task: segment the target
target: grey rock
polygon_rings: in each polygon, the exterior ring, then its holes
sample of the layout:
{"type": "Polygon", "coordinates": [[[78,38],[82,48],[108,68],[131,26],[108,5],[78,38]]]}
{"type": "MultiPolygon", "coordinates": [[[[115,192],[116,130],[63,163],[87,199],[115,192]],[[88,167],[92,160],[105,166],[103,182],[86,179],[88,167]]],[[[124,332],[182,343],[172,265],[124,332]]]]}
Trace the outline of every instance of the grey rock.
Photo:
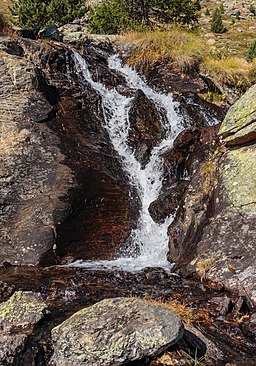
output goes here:
{"type": "Polygon", "coordinates": [[[134,298],[117,298],[113,299],[106,299],[76,313],[57,327],[52,330],[52,337],[54,352],[50,364],[56,366],[64,365],[69,366],[74,365],[93,366],[115,366],[122,365],[130,361],[139,360],[146,356],[153,356],[158,354],[171,345],[179,341],[183,335],[183,325],[179,317],[169,310],[159,305],[153,305],[143,300],[134,298]]]}
{"type": "Polygon", "coordinates": [[[4,366],[12,365],[16,355],[24,349],[26,340],[28,336],[33,330],[34,326],[44,317],[47,307],[46,303],[44,302],[40,293],[16,291],[9,300],[0,305],[0,365],[6,365],[4,366]]]}
{"type": "Polygon", "coordinates": [[[9,334],[13,332],[26,332],[29,330],[33,329],[33,327],[37,322],[43,318],[47,307],[46,303],[44,302],[40,293],[18,291],[13,294],[9,300],[1,304],[0,305],[0,330],[2,334],[9,334]]]}

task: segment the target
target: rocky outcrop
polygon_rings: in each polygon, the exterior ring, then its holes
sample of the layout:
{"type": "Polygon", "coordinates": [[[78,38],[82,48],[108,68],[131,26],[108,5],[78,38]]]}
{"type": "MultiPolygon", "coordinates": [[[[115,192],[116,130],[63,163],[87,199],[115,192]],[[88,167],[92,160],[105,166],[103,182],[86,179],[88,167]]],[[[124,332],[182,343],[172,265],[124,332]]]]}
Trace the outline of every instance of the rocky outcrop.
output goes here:
{"type": "Polygon", "coordinates": [[[176,343],[183,335],[183,326],[181,320],[171,311],[159,305],[153,305],[143,300],[134,298],[117,298],[113,299],[106,299],[90,307],[81,310],[52,330],[52,336],[54,351],[50,365],[59,366],[64,364],[68,366],[78,365],[102,365],[106,366],[115,365],[122,365],[132,361],[139,360],[147,356],[152,356],[160,353],[171,345],[176,343]]]}
{"type": "Polygon", "coordinates": [[[155,222],[160,223],[164,221],[169,215],[174,215],[177,209],[181,203],[186,189],[189,182],[184,181],[168,189],[163,193],[159,195],[157,199],[151,203],[148,209],[151,216],[155,222]]]}
{"type": "Polygon", "coordinates": [[[32,331],[34,327],[45,315],[47,307],[40,294],[38,293],[17,291],[7,302],[0,304],[0,363],[2,365],[13,365],[14,358],[25,348],[25,342],[28,336],[32,331]]]}
{"type": "Polygon", "coordinates": [[[157,146],[161,140],[163,133],[161,126],[161,118],[164,118],[164,114],[162,117],[157,110],[153,102],[146,96],[142,90],[138,90],[136,93],[129,111],[129,120],[130,124],[129,135],[129,141],[134,150],[134,154],[137,160],[141,162],[144,166],[147,163],[151,152],[154,146],[157,146]]]}
{"type": "Polygon", "coordinates": [[[220,129],[219,133],[225,144],[230,146],[235,145],[244,144],[251,141],[256,140],[256,105],[255,101],[256,89],[256,85],[254,85],[230,108],[220,129]]]}
{"type": "MultiPolygon", "coordinates": [[[[0,149],[1,193],[0,211],[1,233],[0,263],[23,264],[53,263],[68,253],[72,258],[107,259],[115,256],[117,251],[131,229],[131,212],[128,201],[127,183],[116,154],[110,144],[108,135],[102,125],[103,118],[99,95],[88,86],[81,86],[74,70],[71,53],[61,45],[51,45],[25,39],[14,41],[3,37],[0,42],[3,54],[0,66],[0,83],[1,112],[0,131],[1,145],[0,149]]],[[[87,58],[93,62],[97,48],[88,50],[87,58]]]]}
{"type": "MultiPolygon", "coordinates": [[[[0,150],[1,202],[0,211],[1,233],[1,262],[7,261],[13,264],[34,264],[39,262],[43,254],[52,247],[54,240],[54,226],[59,219],[53,215],[57,210],[60,216],[66,209],[66,204],[60,199],[72,185],[73,178],[71,170],[66,166],[62,164],[64,157],[59,148],[60,140],[46,126],[47,121],[52,117],[53,107],[42,92],[45,85],[41,72],[30,60],[14,55],[5,56],[1,59],[0,72],[0,94],[1,108],[0,127],[1,145],[0,150]]],[[[16,45],[16,49],[21,46],[16,45]]]]}
{"type": "Polygon", "coordinates": [[[255,301],[256,297],[256,289],[255,285],[256,273],[255,259],[256,255],[255,246],[256,238],[255,225],[256,219],[255,190],[256,182],[255,159],[256,153],[254,129],[255,119],[255,107],[254,102],[256,90],[253,86],[229,111],[221,126],[219,134],[224,144],[213,146],[211,150],[201,161],[200,165],[195,164],[196,158],[192,156],[190,161],[198,168],[192,172],[189,188],[186,193],[183,207],[180,207],[178,213],[169,229],[170,241],[170,259],[174,260],[182,273],[196,271],[200,278],[222,283],[230,289],[237,290],[243,295],[255,301]]]}

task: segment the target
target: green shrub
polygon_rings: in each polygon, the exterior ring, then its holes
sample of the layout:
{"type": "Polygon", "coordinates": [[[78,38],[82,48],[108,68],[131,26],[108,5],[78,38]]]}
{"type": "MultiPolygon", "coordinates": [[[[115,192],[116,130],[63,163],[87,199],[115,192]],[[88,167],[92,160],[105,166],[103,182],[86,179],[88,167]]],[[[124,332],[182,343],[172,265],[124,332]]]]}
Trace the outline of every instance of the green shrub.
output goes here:
{"type": "Polygon", "coordinates": [[[252,3],[249,8],[249,10],[255,17],[256,15],[256,9],[254,5],[253,7],[252,3]]]}
{"type": "Polygon", "coordinates": [[[129,10],[125,1],[123,0],[104,0],[102,3],[95,7],[90,7],[88,13],[89,31],[93,33],[100,34],[113,34],[120,33],[126,30],[133,29],[139,29],[140,23],[136,19],[132,19],[129,15],[129,10]]]}
{"type": "Polygon", "coordinates": [[[241,14],[239,10],[235,13],[235,18],[238,20],[240,20],[240,16],[241,14]]]}
{"type": "Polygon", "coordinates": [[[175,0],[171,1],[167,0],[103,0],[103,2],[96,6],[90,8],[88,14],[89,30],[94,33],[104,33],[108,34],[115,33],[120,33],[129,30],[143,30],[153,28],[153,24],[166,23],[177,23],[185,25],[192,25],[198,22],[200,6],[199,0],[175,0]]]}
{"type": "Polygon", "coordinates": [[[214,12],[212,16],[211,25],[211,30],[213,33],[217,33],[222,34],[220,33],[224,33],[228,30],[224,27],[222,20],[221,11],[218,7],[214,12]]]}
{"type": "Polygon", "coordinates": [[[252,62],[256,56],[256,40],[252,42],[249,47],[247,56],[247,60],[248,62],[252,62]]]}
{"type": "Polygon", "coordinates": [[[12,0],[11,4],[10,9],[12,16],[12,22],[17,25],[23,28],[33,27],[36,25],[40,24],[41,26],[45,26],[51,23],[56,23],[57,25],[61,25],[82,16],[85,11],[84,0],[12,0]]]}

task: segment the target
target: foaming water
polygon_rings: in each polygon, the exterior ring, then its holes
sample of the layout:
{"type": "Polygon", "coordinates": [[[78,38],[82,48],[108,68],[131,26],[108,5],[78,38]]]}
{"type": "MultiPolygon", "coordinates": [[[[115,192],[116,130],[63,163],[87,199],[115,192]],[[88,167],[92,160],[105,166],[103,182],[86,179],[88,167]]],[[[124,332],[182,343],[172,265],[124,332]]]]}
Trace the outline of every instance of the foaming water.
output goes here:
{"type": "Polygon", "coordinates": [[[162,126],[165,136],[160,144],[154,148],[151,154],[150,159],[146,166],[142,167],[141,163],[137,161],[131,148],[128,143],[128,137],[130,124],[128,116],[133,98],[124,96],[119,93],[115,89],[109,90],[101,83],[94,81],[86,62],[78,53],[74,53],[74,59],[77,72],[82,81],[89,83],[91,87],[101,95],[105,121],[105,126],[108,132],[114,148],[120,157],[123,168],[126,172],[132,187],[136,189],[139,198],[141,203],[141,209],[136,229],[131,232],[131,236],[129,240],[129,248],[122,251],[119,257],[114,260],[108,261],[86,261],[78,260],[70,265],[73,266],[95,269],[120,269],[130,271],[137,271],[147,267],[161,267],[170,268],[170,264],[167,260],[168,244],[168,240],[167,229],[174,217],[167,218],[164,223],[158,224],[153,221],[148,211],[149,204],[156,199],[161,191],[163,176],[163,162],[158,156],[171,147],[174,139],[182,129],[181,120],[175,110],[175,103],[172,98],[172,94],[166,94],[158,93],[151,89],[135,71],[126,66],[122,65],[121,61],[117,55],[111,56],[108,61],[109,68],[123,75],[129,88],[135,91],[141,89],[145,94],[149,98],[153,101],[159,111],[165,111],[166,117],[162,117],[162,126]]]}

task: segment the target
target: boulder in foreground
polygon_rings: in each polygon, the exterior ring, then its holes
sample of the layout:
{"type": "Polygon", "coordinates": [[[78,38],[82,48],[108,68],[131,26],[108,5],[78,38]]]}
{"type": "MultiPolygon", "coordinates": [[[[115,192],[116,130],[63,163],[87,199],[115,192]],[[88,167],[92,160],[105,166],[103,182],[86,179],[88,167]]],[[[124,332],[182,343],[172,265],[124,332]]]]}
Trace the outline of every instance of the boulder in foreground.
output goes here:
{"type": "Polygon", "coordinates": [[[74,365],[93,366],[116,366],[125,364],[128,362],[138,360],[148,356],[155,356],[180,340],[184,332],[182,322],[176,314],[169,310],[159,305],[153,305],[143,300],[135,298],[115,298],[113,299],[105,299],[76,313],[57,327],[52,330],[52,336],[54,352],[51,361],[51,365],[58,366],[62,365],[69,366],[74,365]]]}

